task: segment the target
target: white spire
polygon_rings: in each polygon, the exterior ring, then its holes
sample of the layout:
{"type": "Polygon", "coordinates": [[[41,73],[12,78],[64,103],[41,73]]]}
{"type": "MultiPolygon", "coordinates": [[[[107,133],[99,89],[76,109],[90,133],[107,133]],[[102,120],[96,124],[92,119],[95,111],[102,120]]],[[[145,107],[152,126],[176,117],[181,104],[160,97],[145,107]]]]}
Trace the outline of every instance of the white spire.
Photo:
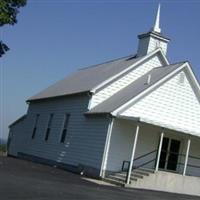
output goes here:
{"type": "Polygon", "coordinates": [[[159,3],[157,13],[154,26],[153,28],[153,32],[154,31],[158,33],[161,33],[160,24],[160,5],[159,3]]]}

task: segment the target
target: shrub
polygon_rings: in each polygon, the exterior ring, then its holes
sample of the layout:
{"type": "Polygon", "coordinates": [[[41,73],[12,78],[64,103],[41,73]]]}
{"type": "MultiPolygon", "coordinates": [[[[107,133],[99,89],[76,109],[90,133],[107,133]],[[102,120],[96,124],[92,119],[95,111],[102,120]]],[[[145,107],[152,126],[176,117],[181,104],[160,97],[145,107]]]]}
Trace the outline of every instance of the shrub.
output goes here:
{"type": "Polygon", "coordinates": [[[6,144],[0,144],[0,152],[6,152],[6,144]]]}

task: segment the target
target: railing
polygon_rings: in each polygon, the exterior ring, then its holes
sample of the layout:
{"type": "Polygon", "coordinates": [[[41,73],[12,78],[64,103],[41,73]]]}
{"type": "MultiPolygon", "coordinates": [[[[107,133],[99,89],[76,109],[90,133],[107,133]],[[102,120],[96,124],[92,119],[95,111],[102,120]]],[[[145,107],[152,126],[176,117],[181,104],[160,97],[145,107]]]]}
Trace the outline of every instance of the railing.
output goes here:
{"type": "MultiPolygon", "coordinates": [[[[130,167],[130,161],[123,161],[122,167],[122,171],[126,171],[126,181],[127,183],[129,169],[130,167]],[[127,163],[127,167],[126,169],[124,168],[127,163]]],[[[135,159],[134,158],[134,162],[145,158],[147,159],[147,157],[154,154],[155,153],[157,153],[157,150],[157,149],[150,152],[140,156],[135,159]]],[[[146,161],[143,163],[139,165],[135,166],[132,167],[132,170],[135,169],[141,168],[142,167],[155,161],[156,159],[156,155],[155,158],[150,160],[146,161]]]]}
{"type": "MultiPolygon", "coordinates": [[[[191,159],[198,160],[200,163],[200,157],[192,156],[189,155],[189,159],[191,159]]],[[[192,165],[188,163],[188,167],[190,167],[199,169],[200,167],[200,165],[192,165]]]]}
{"type": "MultiPolygon", "coordinates": [[[[167,154],[172,154],[177,156],[178,158],[177,157],[177,162],[170,161],[166,159],[164,160],[160,160],[160,162],[162,162],[166,163],[166,162],[170,164],[176,164],[177,168],[179,166],[183,166],[186,164],[181,162],[180,163],[181,158],[183,158],[185,162],[185,156],[187,155],[178,153],[177,152],[165,151],[162,150],[162,152],[163,152],[167,154]]],[[[187,167],[198,168],[199,170],[200,166],[200,157],[192,156],[189,155],[188,158],[188,162],[187,167]],[[199,161],[199,165],[190,164],[191,161],[189,160],[194,159],[199,161]]]]}
{"type": "MultiPolygon", "coordinates": [[[[160,159],[159,168],[162,170],[177,172],[178,165],[179,166],[184,166],[184,163],[179,162],[183,159],[180,158],[183,157],[185,158],[185,154],[182,154],[175,152],[162,150],[161,153],[165,153],[166,154],[165,159],[161,159],[163,158],[161,156],[160,159]],[[169,155],[172,155],[177,156],[176,159],[176,161],[173,161],[169,160],[169,155]],[[174,169],[170,169],[169,165],[176,165],[174,167],[174,169]],[[165,165],[161,167],[160,165],[164,164],[162,165],[165,165]],[[167,165],[168,167],[165,166],[167,165]]],[[[172,166],[170,167],[173,168],[172,166]]]]}
{"type": "MultiPolygon", "coordinates": [[[[145,166],[151,163],[156,162],[157,158],[157,149],[150,152],[140,156],[135,159],[134,160],[134,164],[137,161],[144,159],[146,161],[138,165],[134,165],[132,168],[132,170],[140,168],[145,166]],[[151,159],[148,159],[151,154],[152,156],[155,152],[156,154],[153,158],[153,160],[151,156],[151,159]]],[[[162,153],[170,154],[172,155],[176,155],[177,157],[177,161],[169,161],[166,155],[166,159],[162,160],[160,158],[160,163],[165,162],[163,163],[167,163],[167,165],[172,164],[176,164],[176,169],[172,170],[175,172],[177,172],[177,167],[179,166],[183,166],[186,164],[181,162],[182,158],[184,158],[183,160],[185,161],[185,154],[180,154],[176,152],[167,151],[163,151],[162,149],[162,153]]],[[[192,156],[188,156],[189,160],[187,166],[188,167],[190,167],[200,169],[200,157],[192,156]],[[199,161],[199,165],[190,164],[190,160],[193,159],[194,159],[199,161]]],[[[122,166],[122,171],[127,172],[127,177],[130,165],[130,161],[124,160],[122,166]]],[[[168,170],[165,168],[163,168],[163,170],[168,170]]],[[[179,172],[180,174],[180,171],[179,172]]],[[[199,175],[200,177],[200,174],[199,175]]]]}
{"type": "MultiPolygon", "coordinates": [[[[157,149],[155,150],[154,150],[150,152],[140,156],[134,159],[134,162],[145,158],[152,154],[157,153],[157,149]]],[[[122,167],[122,171],[128,171],[130,166],[130,161],[125,161],[127,160],[123,161],[122,167]],[[128,167],[125,167],[126,166],[128,167]]],[[[150,163],[151,163],[156,160],[156,156],[155,158],[147,161],[146,162],[136,166],[133,166],[133,169],[136,169],[144,166],[150,163]]]]}

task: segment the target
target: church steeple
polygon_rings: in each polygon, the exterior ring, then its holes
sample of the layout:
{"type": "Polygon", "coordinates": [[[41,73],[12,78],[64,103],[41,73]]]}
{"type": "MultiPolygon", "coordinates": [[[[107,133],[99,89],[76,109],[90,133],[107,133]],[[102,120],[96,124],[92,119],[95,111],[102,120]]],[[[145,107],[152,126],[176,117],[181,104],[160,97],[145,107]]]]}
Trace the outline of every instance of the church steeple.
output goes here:
{"type": "Polygon", "coordinates": [[[154,25],[149,32],[142,34],[138,35],[139,41],[139,43],[137,55],[139,56],[143,56],[158,48],[160,48],[166,56],[167,52],[167,47],[168,43],[170,40],[162,35],[161,33],[160,22],[160,5],[159,3],[157,11],[154,25]]]}
{"type": "Polygon", "coordinates": [[[153,32],[154,31],[158,33],[161,33],[160,24],[160,5],[159,3],[157,13],[154,26],[153,28],[153,32]]]}

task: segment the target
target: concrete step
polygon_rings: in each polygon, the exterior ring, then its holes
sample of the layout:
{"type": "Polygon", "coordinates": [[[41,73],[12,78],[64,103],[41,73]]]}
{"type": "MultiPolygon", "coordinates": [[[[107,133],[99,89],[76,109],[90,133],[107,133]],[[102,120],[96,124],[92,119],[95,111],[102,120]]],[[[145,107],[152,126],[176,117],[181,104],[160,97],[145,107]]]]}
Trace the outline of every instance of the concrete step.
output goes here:
{"type": "Polygon", "coordinates": [[[139,168],[140,170],[150,173],[155,173],[155,170],[153,169],[143,168],[139,168]]]}
{"type": "MultiPolygon", "coordinates": [[[[121,186],[124,186],[125,185],[127,173],[125,172],[116,172],[118,173],[114,173],[109,175],[105,178],[105,181],[109,182],[109,183],[121,186]]],[[[142,179],[146,176],[148,176],[153,173],[154,173],[154,171],[150,169],[142,168],[137,168],[139,169],[134,169],[131,174],[130,181],[133,182],[137,182],[138,179],[142,179]]]]}
{"type": "MultiPolygon", "coordinates": [[[[111,175],[108,177],[113,177],[114,179],[114,176],[117,180],[117,178],[121,179],[125,181],[126,179],[126,174],[116,173],[118,174],[111,175]]],[[[132,175],[130,179],[133,181],[137,181],[137,178],[139,177],[133,176],[132,175]]],[[[140,178],[141,178],[141,177],[140,176],[140,178]]]]}
{"type": "MultiPolygon", "coordinates": [[[[114,175],[110,175],[109,178],[114,178],[112,179],[119,180],[125,182],[126,180],[126,176],[114,175]]],[[[137,181],[137,178],[132,176],[130,178],[131,181],[137,181]]]]}
{"type": "Polygon", "coordinates": [[[137,169],[133,171],[138,174],[139,174],[144,177],[145,176],[149,176],[149,173],[148,173],[137,169]]]}
{"type": "MultiPolygon", "coordinates": [[[[126,183],[126,174],[124,173],[117,173],[115,174],[111,174],[104,179],[105,181],[110,183],[113,184],[120,186],[124,186],[126,183]]],[[[137,178],[132,176],[131,175],[130,182],[136,182],[137,180],[137,178]]]]}
{"type": "Polygon", "coordinates": [[[154,173],[151,169],[151,172],[149,169],[145,169],[137,168],[139,169],[134,169],[132,173],[141,174],[139,175],[145,176],[149,176],[149,174],[154,173]]]}
{"type": "Polygon", "coordinates": [[[131,175],[131,177],[140,178],[138,179],[143,179],[144,176],[136,172],[132,172],[131,175]]]}
{"type": "Polygon", "coordinates": [[[108,178],[118,181],[123,182],[125,182],[125,177],[117,175],[109,175],[108,178]]]}
{"type": "Polygon", "coordinates": [[[108,177],[107,177],[103,179],[105,180],[103,181],[105,181],[112,184],[119,186],[124,186],[125,184],[125,182],[124,181],[116,180],[112,178],[108,177]]]}
{"type": "MultiPolygon", "coordinates": [[[[142,177],[144,176],[136,172],[132,172],[131,174],[131,178],[134,178],[139,179],[137,178],[141,179],[144,178],[142,177]]],[[[127,174],[123,172],[121,173],[117,173],[114,175],[124,177],[126,178],[127,174]]]]}

